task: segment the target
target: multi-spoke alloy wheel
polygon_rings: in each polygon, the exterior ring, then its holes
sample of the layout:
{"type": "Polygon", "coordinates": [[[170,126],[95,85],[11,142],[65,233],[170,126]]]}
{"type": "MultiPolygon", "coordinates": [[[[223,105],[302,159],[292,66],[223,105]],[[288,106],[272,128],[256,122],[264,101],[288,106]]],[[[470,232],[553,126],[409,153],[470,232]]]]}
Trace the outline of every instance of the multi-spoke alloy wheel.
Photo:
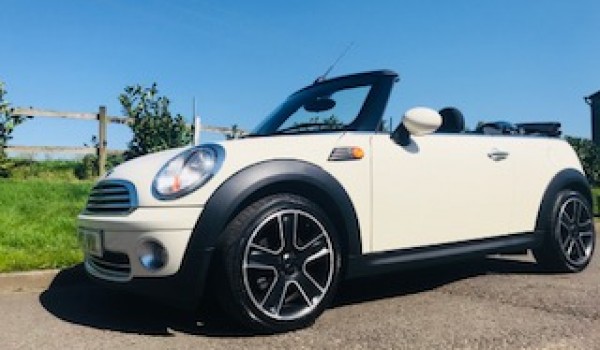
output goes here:
{"type": "Polygon", "coordinates": [[[563,253],[566,259],[570,264],[577,265],[585,264],[590,259],[594,245],[594,228],[593,217],[586,203],[577,197],[571,197],[561,204],[558,216],[558,224],[555,228],[555,233],[563,253]]]}
{"type": "Polygon", "coordinates": [[[313,322],[323,311],[333,295],[337,282],[341,261],[335,229],[322,209],[307,199],[295,195],[281,194],[267,197],[252,204],[242,211],[228,226],[224,234],[226,239],[220,250],[221,263],[223,274],[221,281],[226,282],[219,287],[220,298],[224,308],[244,323],[255,328],[271,331],[284,331],[303,327],[313,322]]]}
{"type": "Polygon", "coordinates": [[[245,286],[254,305],[265,314],[275,319],[282,320],[296,319],[311,312],[323,298],[331,283],[334,269],[334,254],[332,244],[327,231],[313,216],[303,210],[280,210],[268,217],[255,229],[247,243],[243,258],[242,273],[245,286]]]}
{"type": "Polygon", "coordinates": [[[579,193],[574,191],[562,191],[557,197],[551,215],[546,222],[546,226],[542,228],[547,234],[542,245],[533,251],[538,262],[543,266],[555,271],[564,271],[577,272],[583,270],[589,263],[592,257],[595,246],[595,240],[596,236],[592,211],[588,200],[579,193]]]}

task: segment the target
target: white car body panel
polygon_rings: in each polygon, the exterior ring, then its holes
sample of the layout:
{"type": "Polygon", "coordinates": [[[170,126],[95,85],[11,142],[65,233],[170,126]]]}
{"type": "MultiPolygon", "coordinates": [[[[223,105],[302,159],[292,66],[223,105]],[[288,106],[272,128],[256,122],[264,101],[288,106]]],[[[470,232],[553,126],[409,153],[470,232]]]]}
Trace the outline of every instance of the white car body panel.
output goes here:
{"type": "MultiPolygon", "coordinates": [[[[192,210],[197,220],[202,207],[217,188],[239,170],[261,162],[279,159],[297,159],[319,166],[336,178],[349,195],[358,217],[363,253],[377,252],[485,238],[506,234],[534,231],[536,216],[543,193],[552,178],[564,164],[572,164],[581,172],[575,153],[560,140],[531,137],[524,137],[435,134],[413,138],[414,143],[405,147],[399,146],[386,134],[348,133],[328,134],[283,136],[267,138],[234,140],[221,143],[225,150],[226,160],[220,172],[200,189],[185,197],[171,201],[157,200],[151,191],[153,177],[167,161],[182,150],[173,150],[139,158],[116,168],[106,179],[126,179],[134,184],[138,192],[140,207],[196,207],[192,210]],[[349,161],[327,161],[334,147],[361,147],[365,152],[364,159],[349,161]],[[487,154],[494,150],[502,150],[510,153],[506,159],[494,162],[487,154]]],[[[130,218],[136,223],[145,222],[144,230],[162,229],[172,224],[151,218],[146,221],[130,218]]],[[[106,225],[124,228],[130,219],[125,217],[108,220],[106,225]]],[[[95,226],[96,216],[80,215],[80,226],[95,226]]]]}
{"type": "Polygon", "coordinates": [[[382,251],[416,247],[485,238],[508,234],[530,232],[535,229],[535,222],[543,194],[553,176],[566,164],[573,164],[576,169],[581,171],[574,152],[561,141],[530,137],[485,136],[473,135],[447,135],[441,134],[413,138],[414,143],[406,147],[400,147],[384,135],[373,137],[373,242],[372,251],[382,251]],[[508,153],[507,159],[494,161],[487,155],[495,150],[501,150],[508,153]],[[552,152],[557,161],[551,162],[544,156],[552,152]]]}
{"type": "Polygon", "coordinates": [[[106,177],[107,180],[122,179],[132,182],[136,186],[140,207],[191,206],[203,206],[217,188],[225,181],[240,170],[261,162],[280,159],[291,159],[304,161],[319,166],[334,176],[347,191],[360,218],[359,223],[363,238],[363,248],[365,252],[370,251],[370,219],[371,213],[370,186],[370,158],[369,151],[370,135],[362,133],[332,133],[328,134],[281,136],[277,137],[233,140],[221,143],[225,151],[226,160],[218,173],[202,187],[190,195],[171,201],[160,200],[154,197],[151,190],[153,177],[165,163],[179,153],[182,149],[168,151],[141,157],[118,167],[106,177]],[[365,157],[361,160],[346,162],[337,162],[327,161],[334,147],[350,147],[351,145],[365,149],[365,157]]]}
{"type": "Polygon", "coordinates": [[[513,189],[508,162],[494,162],[487,157],[487,151],[493,147],[489,138],[433,135],[414,138],[413,143],[406,147],[400,147],[385,136],[373,138],[373,228],[373,251],[382,251],[490,237],[507,232],[507,221],[496,219],[508,217],[513,189]],[[489,178],[499,182],[498,186],[490,185],[489,178]]]}

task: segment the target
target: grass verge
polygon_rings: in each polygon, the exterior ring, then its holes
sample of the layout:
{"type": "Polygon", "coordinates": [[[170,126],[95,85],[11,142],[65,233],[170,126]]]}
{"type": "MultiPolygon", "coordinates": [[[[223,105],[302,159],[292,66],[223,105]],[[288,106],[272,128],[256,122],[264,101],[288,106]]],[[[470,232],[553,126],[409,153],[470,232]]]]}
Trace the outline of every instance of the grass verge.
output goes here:
{"type": "Polygon", "coordinates": [[[76,217],[85,204],[92,182],[83,182],[51,180],[28,180],[0,179],[0,272],[5,272],[67,267],[82,261],[82,254],[79,249],[77,237],[76,217]]]}
{"type": "Polygon", "coordinates": [[[83,168],[82,161],[68,160],[54,160],[38,161],[26,159],[11,159],[9,168],[10,172],[9,178],[18,179],[37,179],[63,181],[78,181],[77,172],[83,168]]]}

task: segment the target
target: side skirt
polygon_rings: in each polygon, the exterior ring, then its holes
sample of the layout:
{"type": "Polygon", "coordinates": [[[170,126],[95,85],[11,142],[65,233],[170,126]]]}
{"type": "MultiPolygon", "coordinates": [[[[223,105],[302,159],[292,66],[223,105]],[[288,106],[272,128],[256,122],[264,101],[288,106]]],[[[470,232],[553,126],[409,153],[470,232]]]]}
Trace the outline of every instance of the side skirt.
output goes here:
{"type": "Polygon", "coordinates": [[[351,256],[348,260],[348,266],[346,278],[354,278],[379,273],[384,273],[401,270],[413,269],[441,263],[485,256],[491,254],[509,253],[528,249],[536,246],[541,242],[542,232],[529,232],[498,237],[432,246],[397,250],[373,253],[357,256],[351,256]]]}

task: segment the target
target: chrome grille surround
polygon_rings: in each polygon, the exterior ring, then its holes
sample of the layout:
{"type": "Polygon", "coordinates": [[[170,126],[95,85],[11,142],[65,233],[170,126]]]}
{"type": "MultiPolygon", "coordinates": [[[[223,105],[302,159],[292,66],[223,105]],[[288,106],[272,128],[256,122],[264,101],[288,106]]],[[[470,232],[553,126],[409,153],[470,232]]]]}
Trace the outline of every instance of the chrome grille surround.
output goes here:
{"type": "Polygon", "coordinates": [[[125,215],[130,213],[136,209],[138,205],[137,192],[134,185],[130,182],[123,180],[104,180],[97,183],[92,189],[88,199],[84,213],[91,215],[125,215]]]}

